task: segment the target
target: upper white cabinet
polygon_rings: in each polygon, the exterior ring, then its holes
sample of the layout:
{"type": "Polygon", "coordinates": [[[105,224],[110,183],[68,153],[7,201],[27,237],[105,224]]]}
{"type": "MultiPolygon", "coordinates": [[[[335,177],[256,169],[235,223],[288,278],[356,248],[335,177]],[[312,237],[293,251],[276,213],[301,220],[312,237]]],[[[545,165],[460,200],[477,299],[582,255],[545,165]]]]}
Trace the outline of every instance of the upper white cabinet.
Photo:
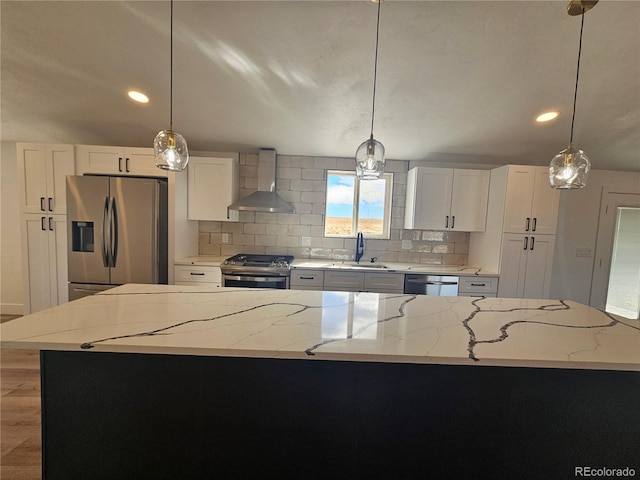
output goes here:
{"type": "Polygon", "coordinates": [[[415,167],[408,172],[404,229],[475,231],[484,231],[485,227],[490,175],[489,170],[452,169],[425,167],[415,167]]]}
{"type": "Polygon", "coordinates": [[[168,177],[168,172],[155,167],[155,159],[153,148],[124,147],[114,146],[75,145],[76,161],[76,171],[78,175],[89,174],[124,175],[168,177]]]}
{"type": "Polygon", "coordinates": [[[188,166],[188,220],[221,221],[239,221],[239,212],[227,208],[238,198],[239,186],[239,154],[225,154],[209,157],[191,157],[188,166]]]}
{"type": "Polygon", "coordinates": [[[513,233],[555,234],[559,204],[559,191],[550,188],[548,176],[548,167],[509,165],[507,176],[504,221],[503,232],[513,233]]]}
{"type": "Polygon", "coordinates": [[[65,189],[66,175],[74,175],[74,145],[43,144],[17,143],[17,150],[18,174],[21,211],[27,213],[66,214],[66,193],[65,189]]]}

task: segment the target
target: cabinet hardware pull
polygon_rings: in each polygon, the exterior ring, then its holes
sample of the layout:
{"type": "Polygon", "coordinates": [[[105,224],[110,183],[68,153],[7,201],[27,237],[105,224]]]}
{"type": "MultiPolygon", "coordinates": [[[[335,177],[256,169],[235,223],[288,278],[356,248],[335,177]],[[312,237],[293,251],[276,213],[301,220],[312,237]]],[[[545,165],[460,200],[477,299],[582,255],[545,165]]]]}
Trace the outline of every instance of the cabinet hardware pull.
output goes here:
{"type": "Polygon", "coordinates": [[[532,235],[531,239],[530,250],[533,250],[534,248],[534,243],[535,239],[532,235]]]}
{"type": "Polygon", "coordinates": [[[530,228],[530,217],[527,217],[526,220],[526,226],[525,231],[527,231],[528,232],[530,228]]]}
{"type": "Polygon", "coordinates": [[[130,172],[129,167],[129,160],[131,159],[127,158],[125,160],[125,168],[126,172],[130,172]]]}
{"type": "Polygon", "coordinates": [[[118,160],[118,171],[121,172],[122,172],[122,157],[119,157],[118,160]]]}
{"type": "Polygon", "coordinates": [[[230,210],[228,206],[227,207],[227,216],[226,214],[227,219],[230,219],[230,210]]]}
{"type": "Polygon", "coordinates": [[[300,276],[299,278],[302,280],[313,280],[316,278],[312,276],[300,276]]]}
{"type": "Polygon", "coordinates": [[[51,231],[55,230],[53,228],[53,222],[52,224],[53,217],[49,217],[49,222],[48,220],[49,226],[49,230],[51,231]]]}
{"type": "Polygon", "coordinates": [[[486,286],[486,283],[473,283],[469,284],[472,286],[476,286],[478,287],[482,286],[482,287],[486,286]]]}
{"type": "Polygon", "coordinates": [[[53,211],[52,204],[52,197],[48,197],[48,209],[51,213],[53,211]]]}
{"type": "Polygon", "coordinates": [[[452,221],[451,228],[453,229],[455,226],[455,216],[452,216],[452,221]]]}
{"type": "Polygon", "coordinates": [[[533,226],[532,231],[536,232],[537,219],[535,216],[533,219],[533,226]]]}
{"type": "Polygon", "coordinates": [[[528,238],[526,235],[524,238],[524,246],[523,250],[527,250],[528,246],[528,238]]]}
{"type": "Polygon", "coordinates": [[[41,217],[41,230],[46,231],[45,220],[46,217],[41,217]]]}
{"type": "Polygon", "coordinates": [[[195,276],[203,276],[206,274],[202,272],[190,272],[190,275],[195,276]]]}
{"type": "Polygon", "coordinates": [[[44,203],[45,201],[45,197],[40,197],[40,203],[41,211],[45,211],[45,208],[44,203]]]}
{"type": "Polygon", "coordinates": [[[447,215],[446,217],[445,228],[448,228],[449,222],[449,216],[447,215]]]}

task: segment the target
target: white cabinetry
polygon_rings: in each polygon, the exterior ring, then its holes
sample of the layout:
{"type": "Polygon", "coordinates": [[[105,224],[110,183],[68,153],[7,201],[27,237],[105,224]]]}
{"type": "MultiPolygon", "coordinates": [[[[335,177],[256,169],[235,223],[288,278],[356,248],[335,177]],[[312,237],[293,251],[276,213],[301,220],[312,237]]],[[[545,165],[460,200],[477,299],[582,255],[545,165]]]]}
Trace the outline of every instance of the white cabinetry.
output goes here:
{"type": "Polygon", "coordinates": [[[540,167],[509,165],[508,169],[503,231],[507,233],[522,233],[555,234],[559,204],[559,192],[551,188],[549,184],[548,167],[540,167]]]}
{"type": "Polygon", "coordinates": [[[74,145],[54,145],[17,143],[18,179],[20,186],[21,213],[39,213],[44,212],[48,215],[66,214],[66,193],[65,189],[66,175],[74,175],[74,145]]]}
{"type": "Polygon", "coordinates": [[[324,271],[320,270],[295,269],[291,270],[290,285],[290,289],[301,290],[323,290],[324,280],[324,271]]]}
{"type": "Polygon", "coordinates": [[[76,145],[75,149],[76,161],[76,172],[80,175],[87,173],[111,175],[125,175],[167,177],[169,172],[160,169],[155,166],[155,158],[153,148],[145,148],[110,146],[76,145]]]}
{"type": "Polygon", "coordinates": [[[458,294],[459,296],[474,297],[496,297],[498,290],[498,277],[473,276],[475,277],[460,277],[458,294]]]}
{"type": "Polygon", "coordinates": [[[531,235],[511,234],[507,233],[503,236],[501,260],[501,273],[498,291],[498,296],[504,298],[548,298],[549,294],[555,235],[531,235]]]}
{"type": "Polygon", "coordinates": [[[216,221],[238,221],[240,212],[227,208],[238,198],[239,186],[239,154],[225,154],[220,156],[210,157],[191,157],[188,167],[188,219],[193,220],[216,221]]]}
{"type": "Polygon", "coordinates": [[[220,267],[214,266],[208,266],[196,265],[198,266],[175,265],[174,269],[176,285],[203,285],[221,287],[222,278],[220,267]]]}
{"type": "Polygon", "coordinates": [[[491,170],[491,178],[486,231],[482,233],[471,233],[468,263],[486,270],[499,272],[500,276],[498,297],[533,298],[548,298],[554,294],[550,290],[551,274],[559,200],[559,192],[549,187],[547,167],[509,165],[491,170]]]}
{"type": "Polygon", "coordinates": [[[422,167],[415,167],[408,172],[404,229],[473,231],[484,231],[486,218],[490,174],[489,170],[453,169],[422,167]]]}
{"type": "Polygon", "coordinates": [[[68,301],[67,242],[66,215],[59,215],[22,214],[23,267],[23,274],[25,287],[24,314],[33,313],[68,301]]]}
{"type": "Polygon", "coordinates": [[[404,274],[383,272],[368,272],[346,271],[325,271],[323,289],[326,291],[341,291],[364,292],[389,293],[402,293],[404,289],[404,274]]]}

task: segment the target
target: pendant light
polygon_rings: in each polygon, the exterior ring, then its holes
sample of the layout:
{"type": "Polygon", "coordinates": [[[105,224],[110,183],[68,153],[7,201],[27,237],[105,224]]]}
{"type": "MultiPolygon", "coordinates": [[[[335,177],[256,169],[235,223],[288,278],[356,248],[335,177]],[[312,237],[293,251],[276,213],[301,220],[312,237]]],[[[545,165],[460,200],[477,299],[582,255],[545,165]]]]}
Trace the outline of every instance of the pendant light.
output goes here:
{"type": "Polygon", "coordinates": [[[384,172],[385,160],[385,152],[384,145],[373,138],[373,133],[377,71],[377,66],[379,35],[380,11],[380,7],[383,0],[373,0],[378,2],[377,15],[376,38],[375,53],[374,72],[373,95],[372,108],[371,131],[370,137],[358,147],[355,157],[356,165],[356,173],[357,177],[363,180],[371,180],[381,178],[384,172]]]}
{"type": "Polygon", "coordinates": [[[556,155],[552,160],[549,167],[549,176],[550,186],[555,189],[576,189],[585,187],[591,164],[588,158],[583,151],[573,145],[573,141],[575,114],[582,45],[582,40],[585,12],[594,7],[598,0],[572,0],[567,9],[569,15],[574,16],[581,15],[581,24],[574,97],[570,139],[568,147],[556,155]]]}
{"type": "Polygon", "coordinates": [[[170,54],[170,117],[169,128],[158,133],[154,140],[154,150],[156,166],[161,169],[178,172],[186,169],[189,159],[187,144],[183,136],[173,131],[173,124],[172,120],[173,108],[173,0],[171,0],[170,54]]]}

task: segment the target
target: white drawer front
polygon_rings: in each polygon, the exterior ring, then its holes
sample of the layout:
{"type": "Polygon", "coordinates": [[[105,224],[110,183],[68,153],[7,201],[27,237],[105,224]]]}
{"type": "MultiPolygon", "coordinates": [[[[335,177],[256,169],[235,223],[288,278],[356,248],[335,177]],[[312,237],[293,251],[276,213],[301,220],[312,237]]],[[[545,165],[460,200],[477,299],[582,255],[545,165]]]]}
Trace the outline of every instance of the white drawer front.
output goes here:
{"type": "Polygon", "coordinates": [[[404,288],[404,274],[366,272],[365,275],[365,290],[373,292],[402,292],[404,288]]]}
{"type": "Polygon", "coordinates": [[[465,293],[497,293],[498,285],[498,277],[482,277],[476,276],[474,277],[460,277],[459,292],[461,295],[465,293]]]}
{"type": "Polygon", "coordinates": [[[291,271],[290,288],[295,289],[311,289],[315,286],[318,290],[322,290],[324,279],[324,272],[321,270],[299,270],[295,269],[291,271]]]}
{"type": "Polygon", "coordinates": [[[185,282],[196,283],[221,283],[221,272],[220,267],[208,266],[193,266],[177,265],[174,267],[175,279],[176,284],[185,282]]]}

